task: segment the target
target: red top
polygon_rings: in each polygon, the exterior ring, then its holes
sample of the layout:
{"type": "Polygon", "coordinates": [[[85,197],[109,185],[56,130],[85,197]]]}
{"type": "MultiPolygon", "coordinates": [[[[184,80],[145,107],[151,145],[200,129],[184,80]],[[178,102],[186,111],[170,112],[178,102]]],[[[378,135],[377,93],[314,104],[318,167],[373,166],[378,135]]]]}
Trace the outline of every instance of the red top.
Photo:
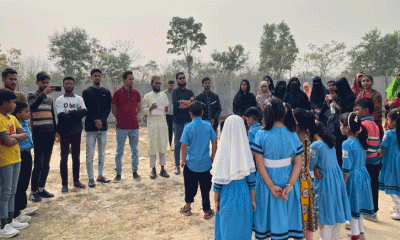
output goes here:
{"type": "Polygon", "coordinates": [[[132,89],[128,92],[123,86],[114,92],[111,103],[117,106],[116,117],[117,123],[116,127],[120,129],[138,129],[139,125],[137,115],[137,103],[141,102],[141,98],[140,94],[136,89],[132,89]]]}

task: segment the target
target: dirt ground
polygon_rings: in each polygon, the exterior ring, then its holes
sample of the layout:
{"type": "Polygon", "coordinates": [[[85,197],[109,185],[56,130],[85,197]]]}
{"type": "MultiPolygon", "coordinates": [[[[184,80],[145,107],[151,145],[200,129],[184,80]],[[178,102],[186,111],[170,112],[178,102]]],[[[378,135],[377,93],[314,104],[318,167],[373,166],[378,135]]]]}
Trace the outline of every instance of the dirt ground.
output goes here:
{"type": "MultiPolygon", "coordinates": [[[[122,181],[118,183],[96,183],[96,188],[89,188],[82,190],[75,190],[72,185],[72,174],[71,159],[69,165],[70,192],[66,194],[61,194],[61,179],[59,171],[60,149],[56,142],[51,162],[51,167],[46,188],[56,196],[51,199],[43,199],[42,203],[32,204],[39,207],[39,211],[32,217],[29,228],[20,231],[19,235],[13,239],[138,239],[142,240],[159,239],[190,239],[197,240],[214,238],[214,218],[207,220],[203,219],[203,213],[201,205],[201,197],[199,191],[192,206],[193,215],[188,217],[181,215],[178,210],[184,205],[184,187],[182,174],[178,175],[173,174],[174,164],[173,151],[168,151],[166,171],[170,174],[170,178],[163,178],[159,176],[154,180],[149,179],[150,170],[148,156],[147,127],[141,127],[139,142],[139,173],[142,180],[133,180],[130,165],[130,149],[126,143],[123,165],[122,181]]],[[[365,220],[366,229],[365,234],[368,240],[400,239],[400,221],[391,220],[389,211],[393,204],[390,197],[380,191],[380,201],[379,222],[374,223],[365,220]]],[[[114,159],[116,146],[115,129],[111,127],[108,133],[108,138],[104,171],[104,176],[112,180],[115,176],[115,163],[114,159]]],[[[87,186],[87,178],[85,160],[85,140],[83,132],[81,148],[81,181],[87,186]]],[[[344,238],[350,232],[342,226],[340,238],[344,238]]],[[[95,154],[94,165],[95,176],[97,177],[97,154],[95,154]]],[[[320,239],[317,232],[313,239],[320,239]]],[[[213,192],[211,194],[212,209],[213,205],[213,192]]]]}

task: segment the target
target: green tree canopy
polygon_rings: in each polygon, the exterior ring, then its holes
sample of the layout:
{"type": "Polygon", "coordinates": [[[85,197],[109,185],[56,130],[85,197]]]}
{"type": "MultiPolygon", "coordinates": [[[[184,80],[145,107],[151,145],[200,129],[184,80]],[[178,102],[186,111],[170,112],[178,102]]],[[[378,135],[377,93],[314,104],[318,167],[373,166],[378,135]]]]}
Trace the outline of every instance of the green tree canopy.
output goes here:
{"type": "Polygon", "coordinates": [[[233,47],[228,47],[228,51],[226,52],[218,52],[214,50],[214,51],[211,55],[212,59],[219,64],[222,71],[227,73],[229,79],[230,74],[243,68],[245,64],[248,59],[248,54],[244,53],[244,48],[242,45],[238,44],[233,47]]]}

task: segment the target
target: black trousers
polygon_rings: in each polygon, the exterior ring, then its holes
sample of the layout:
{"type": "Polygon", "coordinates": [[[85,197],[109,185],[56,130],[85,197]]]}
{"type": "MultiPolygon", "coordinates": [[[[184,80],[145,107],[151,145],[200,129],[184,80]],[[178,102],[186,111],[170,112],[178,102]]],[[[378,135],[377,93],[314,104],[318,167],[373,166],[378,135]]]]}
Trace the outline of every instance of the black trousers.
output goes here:
{"type": "Polygon", "coordinates": [[[169,142],[170,146],[171,146],[173,135],[173,115],[166,115],[166,119],[168,128],[169,142]]]}
{"type": "Polygon", "coordinates": [[[62,181],[62,185],[64,186],[68,185],[68,158],[70,146],[71,145],[72,156],[73,178],[74,183],[79,182],[80,162],[80,151],[81,137],[81,133],[76,133],[78,134],[73,134],[66,136],[61,136],[60,139],[60,147],[61,151],[60,172],[62,181]]]}
{"type": "Polygon", "coordinates": [[[33,132],[32,137],[34,145],[34,166],[32,174],[31,185],[31,192],[37,192],[39,187],[44,188],[46,183],[50,167],[50,161],[54,144],[55,132],[49,132],[41,133],[33,132]]]}
{"type": "Polygon", "coordinates": [[[366,164],[366,168],[370,176],[371,180],[371,187],[373,200],[374,206],[374,213],[376,213],[379,209],[378,205],[379,195],[379,175],[382,165],[383,164],[375,164],[377,165],[370,164],[366,164]]]}
{"type": "Polygon", "coordinates": [[[18,181],[17,188],[15,196],[14,209],[14,218],[18,217],[20,215],[20,211],[27,207],[27,196],[26,192],[29,186],[30,178],[31,178],[32,166],[33,162],[32,160],[32,156],[30,151],[21,151],[21,164],[20,173],[18,181]]]}
{"type": "Polygon", "coordinates": [[[186,164],[183,171],[185,190],[185,203],[193,203],[198,189],[198,185],[200,185],[200,189],[202,197],[202,203],[203,211],[207,211],[211,210],[210,201],[210,192],[212,184],[211,180],[212,178],[209,170],[205,172],[197,172],[191,171],[186,164]]]}

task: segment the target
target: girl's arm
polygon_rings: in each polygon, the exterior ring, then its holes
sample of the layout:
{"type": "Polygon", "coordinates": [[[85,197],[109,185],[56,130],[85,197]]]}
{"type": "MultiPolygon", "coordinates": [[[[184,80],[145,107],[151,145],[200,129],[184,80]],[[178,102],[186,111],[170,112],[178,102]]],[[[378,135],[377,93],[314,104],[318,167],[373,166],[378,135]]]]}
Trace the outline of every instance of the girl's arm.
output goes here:
{"type": "Polygon", "coordinates": [[[343,174],[343,178],[344,178],[345,185],[347,185],[347,181],[349,176],[348,174],[343,174]]]}
{"type": "Polygon", "coordinates": [[[292,189],[298,178],[301,171],[302,165],[302,157],[300,153],[299,155],[295,156],[294,159],[294,164],[291,175],[288,182],[291,186],[292,187],[286,186],[284,189],[282,193],[282,198],[287,201],[287,197],[289,193],[292,189]]]}
{"type": "Polygon", "coordinates": [[[219,200],[220,194],[219,192],[214,192],[214,199],[216,212],[219,213],[220,204],[219,200]]]}
{"type": "Polygon", "coordinates": [[[256,165],[259,172],[265,183],[268,187],[272,193],[276,198],[280,198],[282,195],[282,189],[278,186],[274,185],[274,184],[270,178],[264,166],[264,159],[263,155],[259,154],[260,153],[255,153],[256,161],[256,165]]]}
{"type": "Polygon", "coordinates": [[[255,190],[253,188],[252,190],[250,190],[251,199],[252,199],[253,210],[255,213],[256,209],[255,194],[255,190]]]}
{"type": "Polygon", "coordinates": [[[385,154],[385,151],[380,151],[379,158],[383,158],[385,154]]]}

